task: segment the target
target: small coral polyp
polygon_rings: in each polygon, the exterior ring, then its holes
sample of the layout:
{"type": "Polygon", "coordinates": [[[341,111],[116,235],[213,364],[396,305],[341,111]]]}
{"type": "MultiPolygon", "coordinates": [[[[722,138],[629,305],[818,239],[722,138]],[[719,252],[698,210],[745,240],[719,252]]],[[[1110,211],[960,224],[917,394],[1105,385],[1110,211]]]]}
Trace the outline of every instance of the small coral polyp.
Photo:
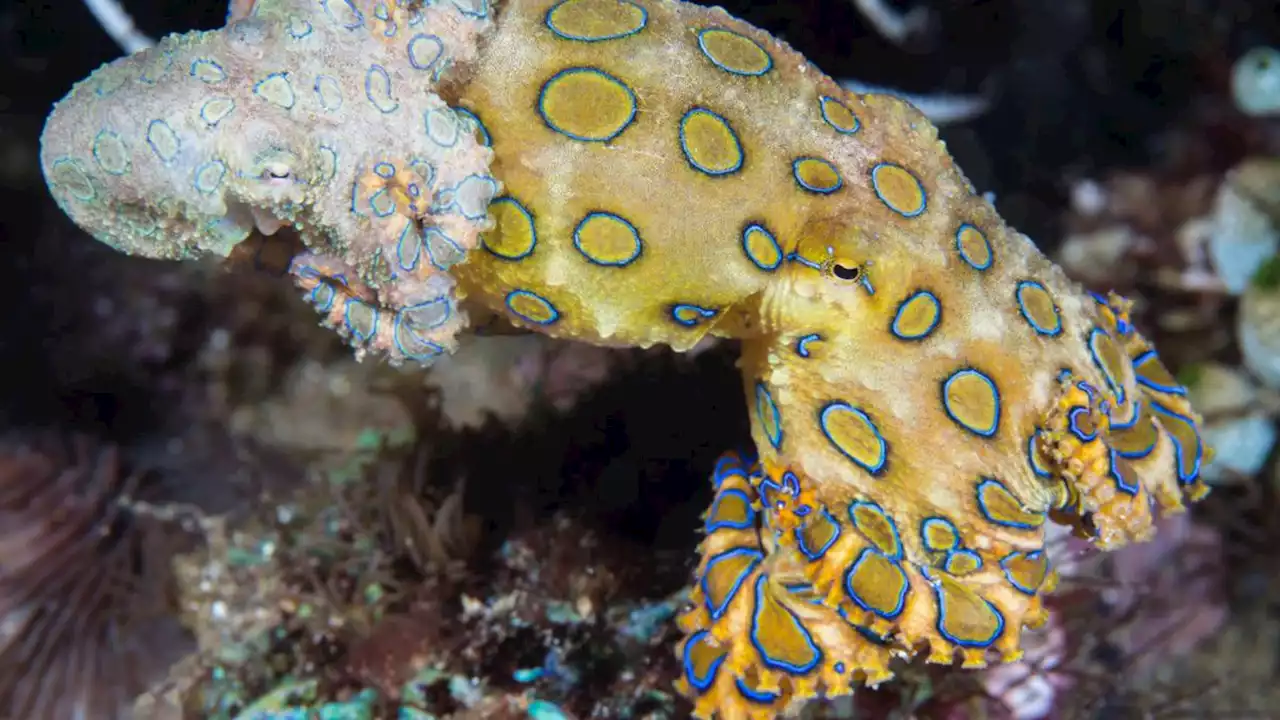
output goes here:
{"type": "Polygon", "coordinates": [[[291,224],[308,248],[291,269],[308,298],[358,350],[425,364],[454,348],[470,305],[552,337],[611,346],[692,348],[709,335],[737,339],[757,459],[722,464],[685,631],[683,687],[702,718],[770,717],[792,699],[840,695],[889,678],[888,659],[897,653],[972,667],[1019,657],[1021,629],[1043,620],[1042,595],[1054,582],[1043,534],[1052,517],[1108,549],[1151,536],[1153,516],[1203,496],[1200,420],[1116,296],[1090,296],[1006,223],[957,167],[926,117],[901,99],[847,91],[779,40],[719,10],[671,0],[541,0],[409,2],[261,0],[236,4],[235,21],[223,30],[177,37],[98,71],[57,105],[43,134],[42,163],[52,193],[69,216],[96,237],[123,251],[167,259],[227,250],[252,232],[291,224]]]}

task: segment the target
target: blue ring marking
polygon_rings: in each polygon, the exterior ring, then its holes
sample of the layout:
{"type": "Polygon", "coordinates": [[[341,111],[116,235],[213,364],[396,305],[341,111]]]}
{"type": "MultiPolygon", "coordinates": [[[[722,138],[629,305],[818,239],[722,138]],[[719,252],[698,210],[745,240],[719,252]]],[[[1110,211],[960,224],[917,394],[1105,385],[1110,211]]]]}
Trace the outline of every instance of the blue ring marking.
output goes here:
{"type": "Polygon", "coordinates": [[[835,531],[827,542],[820,547],[812,549],[807,546],[802,533],[802,528],[796,528],[794,532],[797,542],[797,546],[800,550],[811,562],[819,560],[841,536],[842,532],[840,524],[828,512],[824,507],[819,512],[835,527],[835,531]]]}
{"type": "MultiPolygon", "coordinates": [[[[305,267],[304,272],[310,270],[310,276],[316,278],[319,282],[316,288],[313,288],[312,296],[319,301],[317,291],[322,288],[329,290],[328,297],[322,310],[327,311],[331,310],[337,295],[337,287],[318,271],[310,267],[305,267]]],[[[331,280],[344,286],[348,283],[345,274],[338,274],[331,280]]]]}
{"type": "Polygon", "coordinates": [[[422,245],[427,255],[428,260],[436,270],[447,271],[459,261],[455,261],[447,264],[436,258],[437,244],[431,241],[438,239],[452,248],[454,255],[459,258],[465,257],[466,252],[450,237],[437,227],[429,227],[423,232],[422,245]]]}
{"type": "Polygon", "coordinates": [[[148,144],[152,149],[154,153],[161,161],[167,165],[172,163],[182,149],[182,142],[180,137],[164,120],[156,119],[148,123],[147,140],[148,144]],[[157,127],[168,133],[175,146],[173,154],[166,157],[162,151],[155,143],[152,136],[157,127]]]}
{"type": "Polygon", "coordinates": [[[851,135],[857,132],[861,126],[860,118],[844,103],[833,97],[824,95],[820,97],[820,112],[824,121],[833,129],[842,134],[851,135]],[[830,119],[827,107],[829,102],[833,102],[846,110],[854,120],[854,126],[850,129],[844,129],[838,126],[830,119]]]}
{"type": "Polygon", "coordinates": [[[227,169],[225,164],[218,160],[210,160],[199,165],[195,170],[193,175],[192,186],[199,193],[208,195],[216,191],[225,177],[227,169]],[[203,184],[204,179],[203,177],[206,171],[212,171],[216,172],[216,176],[207,187],[203,184]]]}
{"type": "Polygon", "coordinates": [[[879,475],[887,465],[888,453],[888,444],[869,415],[862,410],[842,401],[831,401],[819,413],[819,425],[824,436],[830,444],[857,465],[873,475],[879,475]],[[879,461],[874,465],[868,465],[844,451],[841,447],[833,438],[827,427],[827,415],[831,410],[849,410],[866,423],[873,433],[879,444],[879,461]]]}
{"type": "Polygon", "coordinates": [[[1126,401],[1126,393],[1123,384],[1116,378],[1112,378],[1110,373],[1096,351],[1094,340],[1099,334],[1110,337],[1110,334],[1100,327],[1094,327],[1089,334],[1087,343],[1092,360],[1102,374],[1116,399],[1117,403],[1123,405],[1126,401]]]}
{"type": "Polygon", "coordinates": [[[998,620],[997,626],[992,636],[987,641],[975,641],[963,640],[950,635],[946,630],[943,621],[946,611],[945,599],[941,589],[941,584],[933,581],[927,568],[921,568],[921,571],[933,586],[939,610],[936,622],[936,629],[943,638],[956,645],[963,648],[987,648],[996,642],[1003,633],[1006,621],[1000,610],[982,596],[978,596],[990,609],[998,620]]]}
{"type": "Polygon", "coordinates": [[[162,55],[164,63],[163,67],[158,67],[154,64],[149,64],[138,77],[139,82],[149,85],[155,85],[172,68],[174,61],[172,52],[164,51],[162,55]]]}
{"type": "Polygon", "coordinates": [[[709,535],[714,532],[723,529],[740,530],[754,528],[756,513],[751,506],[752,500],[744,491],[736,488],[731,488],[718,493],[713,503],[711,510],[707,515],[708,519],[705,528],[705,533],[709,535]],[[740,498],[744,503],[747,510],[747,517],[740,523],[729,521],[711,522],[711,518],[715,516],[721,502],[723,498],[730,495],[740,498]]]}
{"type": "Polygon", "coordinates": [[[321,282],[314,287],[306,300],[315,306],[316,310],[327,314],[331,310],[337,294],[336,289],[328,283],[321,282]]]}
{"type": "Polygon", "coordinates": [[[736,687],[740,695],[746,700],[753,703],[765,705],[771,705],[781,697],[779,693],[760,691],[750,688],[746,685],[740,676],[734,679],[736,687]]]}
{"type": "Polygon", "coordinates": [[[335,112],[341,109],[343,105],[343,97],[340,84],[332,77],[325,75],[318,75],[313,86],[314,91],[319,99],[320,105],[326,111],[335,112]]]}
{"type": "Polygon", "coordinates": [[[615,213],[604,211],[591,211],[575,226],[573,233],[573,245],[590,263],[604,267],[624,267],[630,264],[640,257],[642,253],[642,241],[638,230],[630,221],[615,213]],[[616,261],[601,261],[594,257],[583,248],[580,234],[583,227],[588,221],[596,217],[609,218],[622,223],[630,232],[634,241],[634,247],[632,253],[624,259],[616,261]]]}
{"type": "Polygon", "coordinates": [[[952,421],[962,428],[980,437],[989,438],[996,435],[999,428],[1002,412],[1002,398],[999,389],[991,378],[976,369],[966,368],[953,373],[942,385],[942,403],[945,411],[952,421]],[[951,383],[959,378],[968,375],[973,375],[984,381],[991,390],[995,405],[994,409],[992,426],[986,430],[971,427],[959,419],[951,410],[947,395],[951,383]]]}
{"type": "Polygon", "coordinates": [[[92,151],[96,164],[107,174],[115,176],[123,176],[130,172],[132,163],[131,158],[119,134],[108,130],[101,130],[96,136],[92,147],[92,151]],[[100,154],[100,145],[105,139],[113,140],[117,143],[122,154],[124,162],[123,167],[115,168],[109,168],[104,162],[100,154]]]}
{"type": "Polygon", "coordinates": [[[379,309],[375,306],[369,304],[359,300],[349,299],[344,306],[344,326],[355,338],[361,342],[365,342],[372,338],[376,333],[379,316],[379,309]],[[372,318],[368,334],[361,334],[352,321],[351,316],[351,310],[356,304],[369,307],[372,313],[372,318]]]}
{"type": "Polygon", "coordinates": [[[1047,479],[1051,477],[1051,473],[1046,469],[1042,467],[1040,463],[1036,461],[1035,444],[1041,430],[1040,428],[1036,428],[1028,438],[1027,447],[1026,451],[1028,463],[1034,474],[1038,477],[1043,479],[1047,479]]]}
{"type": "Polygon", "coordinates": [[[712,319],[718,315],[718,311],[716,310],[685,303],[678,303],[670,307],[670,314],[672,318],[676,323],[685,327],[696,327],[704,320],[712,319]],[[698,317],[687,319],[682,319],[679,315],[681,311],[687,311],[696,314],[698,317]]]}
{"type": "Polygon", "coordinates": [[[994,524],[1004,527],[1026,530],[1038,530],[1043,526],[995,518],[987,508],[983,496],[982,489],[990,485],[995,485],[1004,490],[1006,494],[1016,499],[1015,495],[1001,482],[993,478],[987,477],[975,487],[975,495],[979,508],[986,519],[994,524]]]}
{"type": "Polygon", "coordinates": [[[922,544],[926,550],[933,552],[943,552],[952,550],[959,546],[960,538],[960,534],[957,527],[949,519],[938,517],[929,517],[922,522],[921,531],[922,544]],[[929,544],[928,527],[937,524],[942,525],[950,531],[953,541],[951,545],[947,547],[936,547],[929,544]]]}
{"type": "Polygon", "coordinates": [[[208,84],[215,84],[221,82],[226,79],[226,74],[225,70],[217,61],[206,58],[200,58],[193,61],[189,68],[189,76],[194,77],[208,84]],[[218,76],[214,79],[205,79],[199,72],[199,68],[209,68],[215,71],[218,76]]]}
{"type": "Polygon", "coordinates": [[[903,547],[898,529],[894,520],[881,506],[874,502],[858,500],[850,503],[847,511],[851,522],[857,530],[870,539],[869,535],[860,527],[854,510],[859,507],[867,507],[879,513],[887,522],[893,534],[895,550],[892,554],[887,554],[881,551],[882,555],[893,561],[901,561],[903,554],[903,547]]]}
{"type": "Polygon", "coordinates": [[[310,303],[317,304],[317,310],[323,311],[327,311],[333,298],[332,293],[328,299],[329,303],[322,307],[318,306],[318,301],[317,294],[320,289],[327,286],[324,278],[317,269],[309,265],[299,265],[296,271],[299,279],[312,279],[317,280],[317,285],[311,289],[304,301],[310,303]]]}
{"type": "Polygon", "coordinates": [[[955,242],[957,252],[964,261],[976,270],[984,271],[988,269],[992,266],[994,259],[994,254],[991,247],[990,241],[985,232],[970,223],[962,223],[958,228],[955,235],[955,242]],[[961,236],[966,229],[972,229],[981,237],[987,249],[987,259],[984,264],[980,264],[974,261],[967,253],[961,240],[961,236]]]}
{"type": "Polygon", "coordinates": [[[298,40],[302,39],[312,34],[314,30],[313,25],[308,21],[304,19],[296,17],[290,17],[287,29],[287,32],[291,38],[298,40]]]}
{"type": "Polygon", "coordinates": [[[203,103],[199,112],[201,119],[211,128],[215,127],[223,120],[232,114],[236,108],[235,100],[225,97],[216,97],[210,99],[203,103]],[[212,104],[220,102],[227,104],[223,106],[223,112],[218,113],[216,108],[209,108],[212,104]]]}
{"type": "Polygon", "coordinates": [[[896,607],[892,611],[885,613],[867,604],[854,592],[850,582],[856,570],[869,554],[873,554],[885,557],[882,553],[871,548],[864,548],[856,559],[845,572],[844,583],[845,594],[862,609],[886,620],[893,620],[903,612],[910,587],[909,580],[905,572],[897,562],[891,561],[900,574],[902,581],[902,585],[896,607]]]}
{"type": "Polygon", "coordinates": [[[888,162],[879,162],[870,169],[871,185],[874,193],[883,204],[894,213],[907,218],[914,218],[923,214],[928,208],[930,199],[923,183],[915,172],[901,165],[888,162]],[[902,212],[881,193],[875,179],[877,170],[882,167],[895,167],[907,173],[916,181],[919,186],[922,197],[919,209],[910,213],[902,212]]]}
{"type": "Polygon", "coordinates": [[[1171,431],[1165,431],[1174,446],[1178,477],[1181,484],[1192,484],[1200,477],[1203,458],[1203,441],[1196,429],[1196,424],[1192,419],[1173,410],[1156,401],[1152,401],[1151,406],[1156,412],[1176,419],[1185,423],[1191,428],[1197,439],[1193,469],[1189,475],[1183,475],[1183,459],[1186,451],[1180,439],[1171,431]]]}
{"type": "Polygon", "coordinates": [[[939,326],[942,316],[942,308],[940,300],[931,292],[924,290],[919,290],[909,296],[900,303],[890,326],[891,333],[899,339],[907,341],[918,341],[926,338],[939,326]],[[907,335],[899,330],[898,325],[903,312],[909,303],[919,297],[927,297],[933,302],[935,310],[933,321],[925,330],[913,335],[907,335]]]}
{"type": "Polygon", "coordinates": [[[494,199],[490,202],[490,207],[500,203],[509,203],[520,213],[529,224],[531,239],[528,250],[518,255],[504,255],[495,251],[484,242],[483,235],[481,237],[481,246],[492,255],[503,260],[514,261],[522,260],[532,254],[536,248],[538,243],[537,228],[534,217],[524,204],[512,196],[506,195],[494,199]]]}
{"type": "Polygon", "coordinates": [[[570,0],[563,0],[549,8],[544,17],[544,24],[553,34],[562,39],[590,43],[601,42],[629,37],[642,31],[647,27],[648,19],[648,13],[645,8],[630,0],[618,0],[622,4],[626,4],[641,10],[641,20],[639,26],[633,30],[621,33],[592,37],[572,35],[561,31],[552,24],[551,17],[555,10],[566,4],[570,0]]]}
{"type": "Polygon", "coordinates": [[[759,269],[769,272],[776,270],[781,264],[784,258],[782,250],[775,236],[763,224],[756,222],[751,222],[742,230],[742,248],[749,260],[759,269]],[[771,264],[763,262],[752,253],[751,245],[748,239],[752,233],[760,233],[766,238],[776,252],[776,259],[771,264]]]}
{"type": "Polygon", "coordinates": [[[365,87],[366,97],[373,106],[385,115],[396,111],[400,106],[393,96],[391,78],[387,70],[380,65],[373,63],[366,72],[365,79],[365,87]],[[385,94],[385,101],[390,102],[389,106],[381,105],[382,98],[375,98],[373,85],[375,74],[379,79],[382,93],[385,94]]]}
{"type": "Polygon", "coordinates": [[[1149,350],[1132,359],[1135,370],[1135,378],[1137,383],[1157,392],[1180,396],[1184,396],[1188,393],[1185,387],[1178,385],[1169,386],[1154,382],[1144,377],[1138,370],[1140,366],[1150,361],[1159,361],[1155,350],[1149,350]]]}
{"type": "Polygon", "coordinates": [[[1140,483],[1130,484],[1116,469],[1116,463],[1118,458],[1124,458],[1124,455],[1112,449],[1109,454],[1109,462],[1108,473],[1117,489],[1118,490],[1130,496],[1136,496],[1141,490],[1140,483]]]}
{"type": "Polygon", "coordinates": [[[707,59],[718,68],[731,74],[746,77],[761,77],[773,69],[774,63],[771,54],[752,39],[739,33],[720,27],[708,27],[699,31],[698,36],[699,48],[707,59]],[[715,59],[705,45],[704,34],[714,31],[724,32],[749,41],[762,51],[766,57],[767,63],[763,69],[757,72],[743,72],[723,65],[715,59]]]}
{"type": "Polygon", "coordinates": [[[1011,552],[1000,560],[1000,565],[1006,578],[1015,589],[1024,594],[1030,596],[1034,596],[1038,593],[1039,588],[1033,588],[1022,585],[1016,580],[1009,569],[1008,564],[1013,560],[1020,556],[1024,556],[1030,560],[1034,560],[1043,555],[1043,551],[1038,550],[1027,553],[1017,551],[1011,552]]]}
{"type": "Polygon", "coordinates": [[[810,344],[822,340],[821,335],[816,333],[812,333],[800,337],[796,342],[795,351],[801,357],[806,359],[811,357],[811,351],[809,347],[810,344]]]}
{"type": "Polygon", "coordinates": [[[721,618],[747,578],[760,564],[764,558],[763,553],[758,550],[744,547],[734,547],[708,559],[706,569],[698,580],[704,595],[706,607],[713,621],[721,618]],[[742,555],[754,556],[754,560],[746,566],[726,595],[720,607],[713,606],[706,579],[711,569],[718,563],[742,555]]]}
{"type": "Polygon", "coordinates": [[[390,163],[384,161],[380,161],[374,165],[373,170],[375,174],[384,179],[390,179],[394,177],[396,173],[395,167],[390,163]]]}
{"type": "Polygon", "coordinates": [[[358,9],[352,0],[342,0],[347,7],[351,13],[354,19],[350,24],[343,24],[343,21],[336,16],[330,6],[331,0],[321,0],[326,13],[333,22],[348,30],[354,30],[364,26],[365,20],[363,13],[358,9]]]}
{"type": "Polygon", "coordinates": [[[281,71],[268,74],[254,84],[253,89],[254,94],[268,102],[286,110],[292,110],[296,105],[296,95],[288,78],[289,73],[281,71]],[[283,81],[288,92],[288,102],[281,104],[269,99],[261,94],[261,89],[264,84],[270,81],[279,79],[283,81]]]}
{"type": "Polygon", "coordinates": [[[1061,334],[1063,330],[1062,319],[1055,304],[1055,317],[1057,321],[1056,328],[1044,328],[1035,321],[1027,310],[1022,298],[1022,290],[1027,287],[1039,289],[1052,299],[1047,290],[1039,281],[1023,280],[1018,282],[1015,288],[1015,301],[1022,316],[1037,334],[1048,337],[1055,337],[1061,334]]]}
{"type": "Polygon", "coordinates": [[[375,6],[374,13],[375,18],[384,22],[390,23],[390,27],[383,30],[383,37],[394,37],[397,31],[398,27],[391,18],[389,10],[384,2],[380,2],[375,6]]]}
{"type": "Polygon", "coordinates": [[[683,661],[685,677],[698,692],[705,692],[712,687],[721,666],[727,657],[727,651],[718,656],[709,666],[705,677],[700,677],[696,674],[692,659],[692,650],[705,636],[709,635],[709,630],[699,630],[691,635],[684,648],[683,661]]]}
{"type": "Polygon", "coordinates": [[[727,477],[739,477],[746,478],[746,473],[739,459],[727,456],[722,456],[717,460],[713,469],[712,476],[713,488],[717,489],[727,477]]]}
{"type": "Polygon", "coordinates": [[[447,108],[429,108],[423,114],[423,124],[424,134],[435,144],[444,148],[450,148],[457,144],[462,129],[451,109],[447,108]],[[435,130],[440,128],[441,124],[446,134],[438,136],[435,130]]]}
{"type": "MultiPolygon", "coordinates": [[[[403,308],[395,316],[392,336],[396,349],[407,358],[420,361],[439,356],[445,352],[443,346],[432,341],[419,337],[415,330],[405,318],[408,312],[441,302],[445,303],[448,308],[448,300],[444,298],[439,298],[403,308]],[[426,349],[419,352],[409,352],[401,338],[402,333],[413,335],[413,341],[426,349]]],[[[451,307],[443,318],[429,326],[433,328],[444,324],[452,314],[451,307]]]]}
{"type": "Polygon", "coordinates": [[[538,113],[546,126],[553,131],[575,140],[583,142],[610,142],[632,125],[637,113],[637,101],[634,91],[625,83],[615,76],[595,68],[587,67],[574,67],[561,70],[544,82],[539,91],[537,106],[538,113]],[[546,93],[553,83],[565,76],[584,73],[602,76],[625,90],[630,100],[630,112],[627,118],[616,131],[607,136],[598,138],[581,136],[566,131],[556,126],[547,115],[543,107],[545,102],[546,93]]]}
{"type": "Polygon", "coordinates": [[[393,195],[388,192],[386,188],[380,188],[369,198],[368,202],[370,209],[375,217],[382,218],[388,217],[396,212],[397,206],[393,195]]]}
{"type": "Polygon", "coordinates": [[[459,107],[455,109],[455,113],[462,116],[467,119],[471,120],[475,125],[474,130],[479,132],[480,136],[478,140],[481,145],[487,147],[492,147],[492,136],[483,122],[476,113],[468,109],[459,107]]]}
{"type": "MultiPolygon", "coordinates": [[[[759,483],[759,491],[763,501],[766,490],[781,495],[789,495],[793,497],[798,496],[800,491],[798,479],[793,472],[787,471],[781,479],[781,484],[777,483],[770,477],[761,475],[761,479],[759,483]]],[[[779,501],[778,508],[784,507],[782,501],[779,501]]]]}
{"type": "Polygon", "coordinates": [[[487,217],[488,207],[473,208],[474,212],[468,212],[466,206],[458,201],[458,193],[463,186],[471,182],[480,182],[489,187],[489,196],[491,197],[497,192],[499,185],[495,179],[487,175],[472,174],[462,179],[455,185],[442,189],[439,194],[442,200],[431,208],[433,212],[456,210],[469,220],[482,220],[487,217]]]}
{"type": "Polygon", "coordinates": [[[1132,428],[1136,425],[1142,414],[1143,401],[1140,398],[1134,401],[1132,417],[1126,422],[1116,422],[1113,420],[1110,424],[1110,430],[1126,430],[1132,428]]]}
{"type": "Polygon", "coordinates": [[[802,189],[816,194],[825,195],[833,194],[842,188],[844,183],[841,173],[831,162],[823,158],[809,156],[797,157],[792,163],[793,178],[802,189]],[[810,185],[804,181],[799,172],[799,165],[805,161],[814,161],[825,165],[835,174],[837,182],[833,187],[819,187],[810,185]]]}
{"type": "Polygon", "coordinates": [[[765,584],[770,578],[762,573],[757,579],[755,585],[755,606],[751,624],[750,639],[765,666],[797,675],[807,674],[822,661],[822,653],[813,641],[810,632],[793,612],[778,600],[779,607],[790,616],[796,628],[804,638],[813,657],[807,664],[796,665],[771,657],[759,641],[759,615],[761,611],[765,584]]]}
{"type": "Polygon", "coordinates": [[[770,443],[775,450],[780,450],[784,435],[782,430],[780,412],[768,389],[762,381],[756,381],[756,411],[770,443]],[[765,417],[770,417],[772,424],[766,422],[765,417]]]}
{"type": "Polygon", "coordinates": [[[954,558],[958,556],[972,557],[977,560],[974,566],[974,572],[983,568],[983,561],[981,556],[977,553],[971,550],[964,548],[956,548],[948,551],[944,559],[943,566],[943,570],[954,575],[950,568],[954,558]]]}
{"type": "Polygon", "coordinates": [[[539,295],[528,290],[518,289],[508,293],[504,301],[507,307],[512,313],[525,320],[534,324],[545,326],[552,325],[560,319],[560,312],[552,303],[539,295]],[[550,317],[545,320],[537,320],[521,313],[512,306],[513,300],[520,297],[529,297],[541,304],[550,311],[550,317]]]}
{"type": "Polygon", "coordinates": [[[1132,451],[1122,451],[1117,449],[1116,451],[1119,456],[1126,459],[1139,460],[1148,457],[1154,450],[1158,444],[1160,430],[1156,429],[1153,433],[1153,438],[1151,444],[1143,449],[1132,451]]]}
{"type": "Polygon", "coordinates": [[[736,173],[742,169],[745,161],[745,152],[737,133],[725,118],[716,112],[700,107],[693,107],[682,116],[679,126],[679,140],[683,154],[687,162],[693,169],[712,177],[722,177],[736,173]],[[714,170],[703,167],[696,162],[687,144],[685,133],[685,123],[696,114],[708,115],[719,121],[728,131],[737,150],[737,162],[733,167],[722,170],[714,170]]]}
{"type": "Polygon", "coordinates": [[[464,16],[470,17],[483,18],[488,16],[489,12],[488,0],[480,0],[477,4],[479,9],[475,10],[470,10],[465,7],[463,3],[458,0],[453,0],[453,3],[464,16]]]}
{"type": "Polygon", "coordinates": [[[1096,427],[1092,433],[1087,433],[1079,427],[1078,421],[1081,414],[1088,414],[1090,411],[1088,407],[1078,406],[1072,408],[1069,412],[1069,428],[1070,432],[1083,442],[1090,442],[1097,439],[1098,433],[1096,427]]]}

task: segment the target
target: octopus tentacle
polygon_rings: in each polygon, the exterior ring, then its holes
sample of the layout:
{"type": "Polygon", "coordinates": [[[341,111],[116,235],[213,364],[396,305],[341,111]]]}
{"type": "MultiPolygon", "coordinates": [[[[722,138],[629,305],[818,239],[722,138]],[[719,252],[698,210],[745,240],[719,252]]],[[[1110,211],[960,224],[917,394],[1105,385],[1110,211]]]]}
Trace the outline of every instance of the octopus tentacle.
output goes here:
{"type": "MultiPolygon", "coordinates": [[[[1005,662],[1020,658],[1020,631],[1023,626],[1038,627],[1045,618],[1040,593],[1054,582],[1043,548],[1042,517],[1022,509],[1004,487],[994,484],[984,492],[985,502],[1003,518],[1021,518],[1029,525],[1017,539],[1007,540],[995,533],[980,543],[966,544],[959,528],[939,516],[922,525],[924,553],[912,551],[892,517],[871,498],[824,503],[802,512],[798,524],[783,515],[777,520],[777,546],[794,554],[804,578],[823,603],[869,636],[891,639],[905,655],[914,655],[927,645],[929,662],[950,664],[958,657],[965,667],[984,667],[991,649],[1005,662]]],[[[765,488],[782,476],[766,470],[759,484],[765,488]]]]}
{"type": "Polygon", "coordinates": [[[1152,537],[1156,508],[1165,513],[1182,511],[1185,502],[1201,499],[1209,490],[1200,477],[1201,465],[1211,457],[1200,436],[1202,421],[1186,400],[1186,391],[1165,368],[1147,340],[1135,330],[1129,316],[1130,302],[1114,294],[1108,297],[1094,296],[1099,322],[1088,336],[1088,345],[1105,382],[1099,388],[1067,371],[1063,373],[1059,398],[1033,450],[1058,479],[1060,498],[1054,513],[1105,550],[1152,537]]]}
{"type": "Polygon", "coordinates": [[[891,677],[888,667],[891,645],[871,637],[810,590],[793,555],[772,548],[754,480],[759,481],[758,467],[753,478],[737,456],[725,455],[713,476],[717,496],[705,518],[707,535],[699,549],[702,556],[689,607],[677,620],[685,638],[677,649],[685,669],[677,684],[680,691],[695,700],[695,716],[708,719],[715,713],[724,720],[752,720],[776,717],[792,700],[820,696],[835,697],[851,693],[855,684],[875,685],[891,677]]]}

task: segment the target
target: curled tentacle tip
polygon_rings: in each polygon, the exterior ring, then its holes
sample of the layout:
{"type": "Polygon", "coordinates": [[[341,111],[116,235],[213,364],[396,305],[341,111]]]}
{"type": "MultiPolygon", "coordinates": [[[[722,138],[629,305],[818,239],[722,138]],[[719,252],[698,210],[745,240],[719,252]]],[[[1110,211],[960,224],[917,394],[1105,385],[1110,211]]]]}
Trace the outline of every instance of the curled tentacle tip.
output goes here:
{"type": "Polygon", "coordinates": [[[880,505],[866,499],[835,508],[815,503],[813,511],[795,516],[796,527],[776,534],[776,543],[767,547],[761,541],[761,530],[792,506],[758,501],[768,492],[794,499],[805,491],[806,480],[778,467],[737,473],[736,461],[722,460],[714,475],[716,497],[705,521],[708,531],[695,577],[694,604],[677,621],[686,638],[679,648],[685,671],[678,687],[695,702],[697,717],[755,717],[758,711],[778,712],[792,701],[848,694],[857,684],[875,686],[893,677],[888,665],[892,655],[922,655],[926,662],[984,668],[992,657],[1008,663],[1021,657],[1021,627],[1041,625],[1046,615],[1039,595],[1054,579],[1043,550],[1006,550],[999,554],[963,548],[960,537],[949,541],[939,529],[934,539],[951,543],[932,566],[913,561],[894,518],[880,505]]]}

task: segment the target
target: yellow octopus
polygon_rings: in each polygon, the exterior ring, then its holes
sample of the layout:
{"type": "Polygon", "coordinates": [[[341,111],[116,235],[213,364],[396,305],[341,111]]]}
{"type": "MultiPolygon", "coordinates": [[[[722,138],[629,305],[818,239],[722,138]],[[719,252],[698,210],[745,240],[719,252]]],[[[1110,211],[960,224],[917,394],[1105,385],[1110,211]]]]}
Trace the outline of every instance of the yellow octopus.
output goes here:
{"type": "Polygon", "coordinates": [[[427,360],[452,348],[468,309],[488,311],[547,335],[605,345],[689,349],[707,336],[737,339],[757,458],[725,457],[717,467],[690,607],[681,617],[682,689],[701,718],[769,718],[796,701],[842,695],[888,679],[894,655],[973,667],[1019,658],[1021,630],[1045,621],[1042,596],[1055,582],[1044,544],[1046,521],[1065,523],[1106,550],[1150,537],[1155,510],[1175,511],[1207,492],[1198,475],[1208,455],[1184,392],[1131,323],[1127,300],[1085,293],[1000,217],[957,168],[931,124],[913,107],[889,96],[848,93],[783,43],[721,11],[669,0],[356,1],[237,0],[227,29],[178,37],[97,72],[57,107],[46,130],[42,158],[51,190],[68,214],[95,236],[127,251],[161,257],[228,251],[252,231],[292,225],[310,251],[292,266],[296,280],[353,344],[401,359],[427,360]]]}

